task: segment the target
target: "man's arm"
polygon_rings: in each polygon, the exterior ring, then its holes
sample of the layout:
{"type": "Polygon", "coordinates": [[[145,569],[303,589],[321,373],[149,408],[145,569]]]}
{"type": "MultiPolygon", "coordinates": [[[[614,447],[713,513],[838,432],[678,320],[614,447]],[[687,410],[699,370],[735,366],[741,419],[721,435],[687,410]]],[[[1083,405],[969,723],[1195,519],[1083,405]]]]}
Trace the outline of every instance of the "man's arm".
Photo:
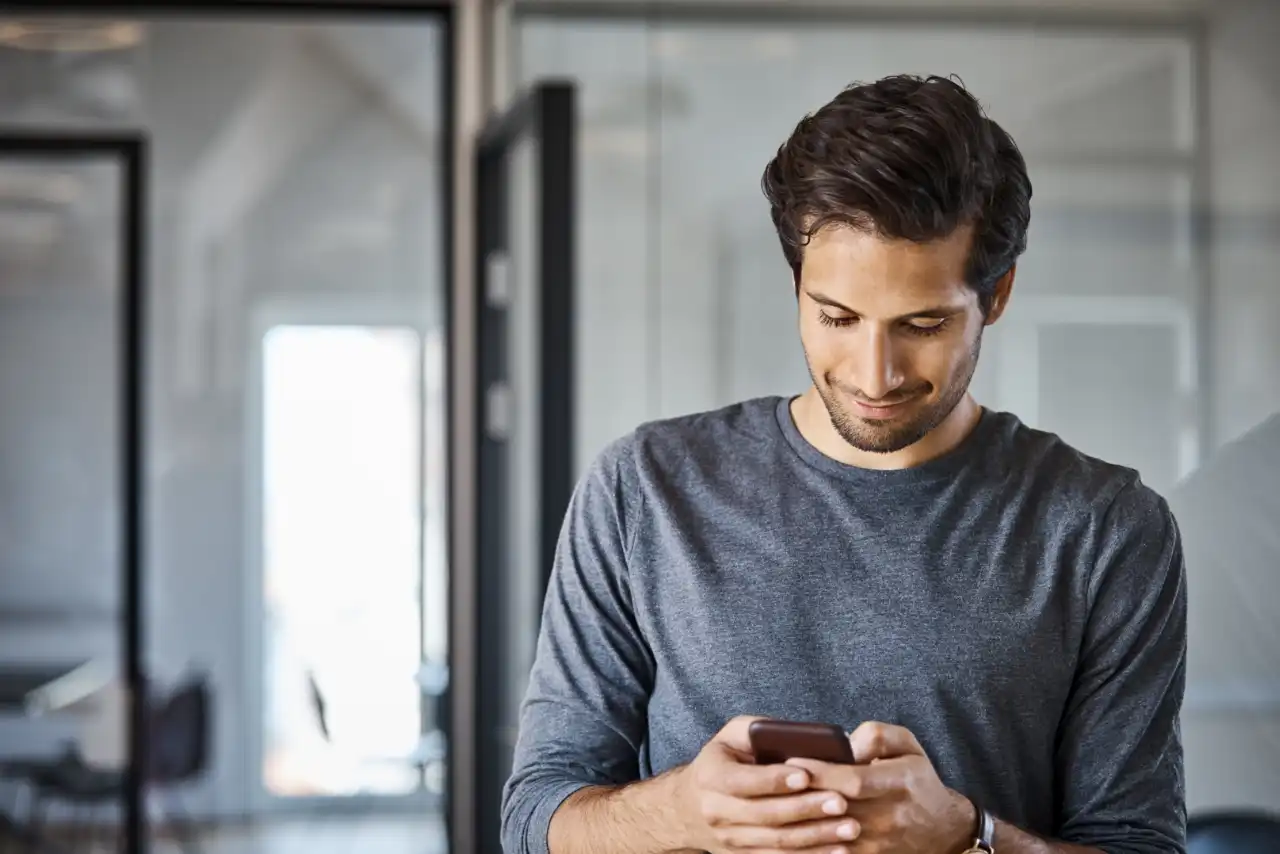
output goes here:
{"type": "Polygon", "coordinates": [[[672,771],[646,781],[619,787],[588,787],[570,796],[553,816],[548,834],[550,851],[554,854],[675,854],[693,854],[694,850],[681,848],[681,836],[672,811],[678,800],[678,771],[672,771]]]}
{"type": "Polygon", "coordinates": [[[1089,590],[1091,605],[1075,681],[1059,731],[1057,763],[1060,799],[1057,809],[1060,841],[1042,839],[998,819],[993,843],[998,854],[1182,854],[1185,850],[1185,799],[1179,717],[1184,693],[1186,649],[1186,588],[1182,551],[1176,523],[1165,501],[1138,482],[1121,489],[1102,520],[1099,546],[1089,590]]]}
{"type": "Polygon", "coordinates": [[[1091,604],[1076,678],[1059,731],[1057,762],[1060,799],[1057,809],[1060,841],[1042,839],[998,819],[993,843],[998,854],[1183,854],[1185,850],[1185,799],[1179,717],[1184,694],[1186,650],[1186,588],[1182,551],[1176,523],[1165,501],[1138,482],[1122,489],[1102,519],[1099,546],[1089,590],[1091,604]]]}
{"type": "Polygon", "coordinates": [[[1043,840],[1005,822],[997,821],[995,835],[995,850],[1000,854],[1107,854],[1101,849],[1056,841],[1043,840]]]}
{"type": "Polygon", "coordinates": [[[1062,839],[1113,854],[1184,854],[1186,826],[1184,767],[1179,721],[1185,688],[1187,613],[1185,570],[1178,528],[1165,500],[1136,481],[1119,492],[1104,517],[1089,590],[1090,608],[1074,684],[1059,728],[1057,742],[1058,834],[1062,839]]]}
{"type": "Polygon", "coordinates": [[[648,808],[645,793],[660,795],[660,785],[629,788],[613,796],[609,791],[639,778],[638,755],[646,730],[646,712],[655,667],[633,613],[626,556],[632,533],[626,502],[636,493],[625,480],[632,447],[628,439],[614,443],[596,460],[575,489],[562,530],[544,604],[537,649],[521,711],[512,772],[503,794],[501,838],[505,854],[548,854],[548,832],[553,814],[565,803],[555,854],[577,852],[580,838],[594,851],[657,851],[626,817],[633,800],[642,811],[648,808]]]}

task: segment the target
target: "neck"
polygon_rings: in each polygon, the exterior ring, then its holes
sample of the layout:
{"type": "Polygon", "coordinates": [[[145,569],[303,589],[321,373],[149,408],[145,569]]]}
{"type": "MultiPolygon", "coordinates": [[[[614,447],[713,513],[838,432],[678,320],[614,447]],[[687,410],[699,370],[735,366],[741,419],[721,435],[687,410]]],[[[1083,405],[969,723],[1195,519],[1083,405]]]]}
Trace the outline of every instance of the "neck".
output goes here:
{"type": "Polygon", "coordinates": [[[815,388],[811,387],[791,403],[791,413],[798,430],[805,439],[823,454],[841,463],[868,469],[886,470],[905,469],[921,465],[951,452],[971,433],[981,419],[981,406],[967,393],[947,417],[937,426],[917,442],[905,448],[889,453],[877,453],[865,451],[852,446],[838,433],[820,396],[815,388]]]}

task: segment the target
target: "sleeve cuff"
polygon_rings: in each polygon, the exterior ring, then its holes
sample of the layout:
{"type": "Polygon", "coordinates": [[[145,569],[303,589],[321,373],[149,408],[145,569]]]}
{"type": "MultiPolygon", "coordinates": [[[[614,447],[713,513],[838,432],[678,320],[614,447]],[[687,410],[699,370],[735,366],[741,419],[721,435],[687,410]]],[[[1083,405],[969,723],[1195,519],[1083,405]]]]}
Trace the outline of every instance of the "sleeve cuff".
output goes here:
{"type": "Polygon", "coordinates": [[[529,819],[525,835],[524,854],[549,854],[548,833],[552,816],[568,797],[582,789],[590,787],[591,783],[576,781],[570,781],[558,785],[549,789],[540,800],[529,819]]]}

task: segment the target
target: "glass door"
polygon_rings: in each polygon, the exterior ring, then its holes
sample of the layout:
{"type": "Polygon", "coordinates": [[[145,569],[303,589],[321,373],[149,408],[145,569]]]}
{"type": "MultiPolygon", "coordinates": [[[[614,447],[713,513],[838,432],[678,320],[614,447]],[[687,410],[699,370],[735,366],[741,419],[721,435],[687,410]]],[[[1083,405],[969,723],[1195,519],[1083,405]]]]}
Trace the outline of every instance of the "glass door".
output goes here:
{"type": "Polygon", "coordinates": [[[486,130],[481,139],[478,166],[479,382],[478,507],[477,698],[475,791],[476,844],[482,854],[499,854],[500,793],[510,771],[520,703],[531,667],[543,594],[558,535],[574,482],[574,221],[575,91],[570,83],[548,82],[534,87],[486,130]]]}
{"type": "MultiPolygon", "coordinates": [[[[147,144],[135,135],[98,135],[0,130],[0,443],[0,761],[66,756],[66,735],[75,746],[74,761],[123,773],[124,785],[109,798],[119,810],[123,852],[137,854],[148,848],[143,774],[149,752],[145,698],[150,696],[144,654],[143,506],[144,238],[147,144]]],[[[50,845],[50,826],[38,816],[12,814],[0,813],[0,829],[41,850],[50,845]]]]}

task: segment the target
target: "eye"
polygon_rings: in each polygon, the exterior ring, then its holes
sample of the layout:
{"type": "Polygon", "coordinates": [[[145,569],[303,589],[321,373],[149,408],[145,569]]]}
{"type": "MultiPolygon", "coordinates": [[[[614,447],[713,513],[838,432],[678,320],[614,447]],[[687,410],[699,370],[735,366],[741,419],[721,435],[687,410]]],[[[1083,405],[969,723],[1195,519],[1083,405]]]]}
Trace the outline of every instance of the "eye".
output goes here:
{"type": "Polygon", "coordinates": [[[940,333],[948,324],[948,318],[917,318],[907,323],[906,327],[911,333],[922,336],[928,336],[940,333]]]}
{"type": "Polygon", "coordinates": [[[824,311],[818,311],[818,319],[821,325],[832,327],[846,327],[856,322],[856,316],[842,317],[835,317],[828,314],[824,311]]]}

